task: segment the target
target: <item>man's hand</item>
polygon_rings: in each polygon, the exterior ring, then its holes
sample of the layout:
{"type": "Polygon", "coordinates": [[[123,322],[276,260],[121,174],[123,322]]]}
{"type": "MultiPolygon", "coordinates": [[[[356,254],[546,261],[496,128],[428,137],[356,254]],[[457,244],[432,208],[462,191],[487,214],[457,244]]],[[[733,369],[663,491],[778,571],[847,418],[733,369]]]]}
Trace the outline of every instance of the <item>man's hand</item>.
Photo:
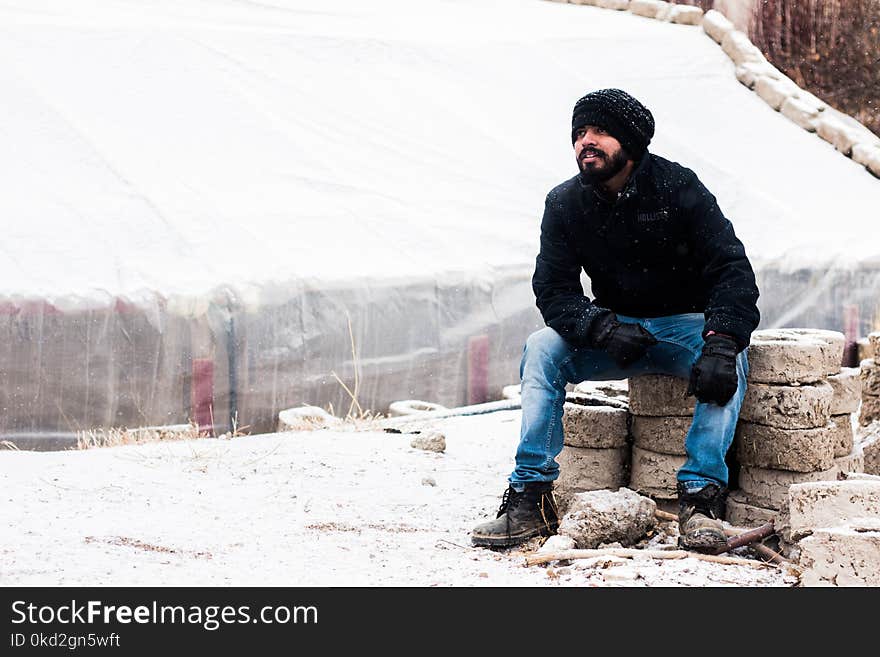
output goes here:
{"type": "Polygon", "coordinates": [[[692,368],[687,394],[696,396],[697,400],[704,403],[714,402],[720,406],[726,405],[737,390],[738,381],[736,367],[737,346],[733,339],[724,335],[715,334],[707,336],[701,355],[692,368]]]}
{"type": "Polygon", "coordinates": [[[649,347],[658,343],[657,339],[639,324],[618,322],[613,312],[609,312],[595,320],[592,332],[592,346],[607,352],[619,367],[624,368],[643,357],[649,347]]]}

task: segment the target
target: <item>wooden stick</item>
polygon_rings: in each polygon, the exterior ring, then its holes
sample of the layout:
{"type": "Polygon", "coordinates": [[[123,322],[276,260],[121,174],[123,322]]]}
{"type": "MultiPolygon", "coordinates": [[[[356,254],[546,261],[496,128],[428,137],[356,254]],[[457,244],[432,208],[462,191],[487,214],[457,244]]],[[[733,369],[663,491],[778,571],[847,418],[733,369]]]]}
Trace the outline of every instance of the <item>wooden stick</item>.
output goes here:
{"type": "MultiPolygon", "coordinates": [[[[750,546],[756,553],[764,559],[771,562],[784,565],[792,563],[780,554],[761,543],[755,543],[750,546]]],[[[743,528],[728,526],[723,527],[725,535],[730,536],[737,536],[749,530],[743,528]]]]}
{"type": "Polygon", "coordinates": [[[630,558],[641,556],[653,559],[682,559],[691,557],[699,560],[730,565],[741,565],[756,568],[762,568],[766,567],[775,568],[774,564],[746,559],[705,554],[680,550],[648,550],[629,548],[606,548],[604,549],[576,549],[544,554],[534,554],[526,557],[525,566],[536,565],[561,560],[570,560],[610,556],[624,558],[630,558]]]}
{"type": "Polygon", "coordinates": [[[678,521],[678,516],[675,514],[667,512],[657,509],[654,516],[660,520],[667,521],[678,521]]]}

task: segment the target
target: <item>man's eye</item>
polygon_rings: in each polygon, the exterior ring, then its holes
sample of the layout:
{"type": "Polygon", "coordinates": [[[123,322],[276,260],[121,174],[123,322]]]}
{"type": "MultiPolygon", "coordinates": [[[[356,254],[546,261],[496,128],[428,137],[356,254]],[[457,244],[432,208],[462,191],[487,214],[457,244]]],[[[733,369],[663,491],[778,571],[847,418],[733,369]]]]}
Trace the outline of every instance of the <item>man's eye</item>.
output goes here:
{"type": "Polygon", "coordinates": [[[598,128],[598,127],[594,130],[599,134],[606,134],[606,130],[602,128],[598,128]]]}

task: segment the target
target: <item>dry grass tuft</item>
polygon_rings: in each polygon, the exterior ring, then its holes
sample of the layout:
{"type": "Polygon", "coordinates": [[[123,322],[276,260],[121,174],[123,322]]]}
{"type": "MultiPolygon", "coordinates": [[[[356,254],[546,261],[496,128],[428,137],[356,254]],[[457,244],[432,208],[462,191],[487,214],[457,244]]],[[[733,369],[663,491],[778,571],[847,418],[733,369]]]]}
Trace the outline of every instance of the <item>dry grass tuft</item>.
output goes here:
{"type": "Polygon", "coordinates": [[[198,426],[194,423],[182,425],[172,425],[161,427],[121,428],[94,429],[77,432],[77,450],[154,442],[169,441],[190,440],[208,436],[205,432],[199,432],[198,426]]]}

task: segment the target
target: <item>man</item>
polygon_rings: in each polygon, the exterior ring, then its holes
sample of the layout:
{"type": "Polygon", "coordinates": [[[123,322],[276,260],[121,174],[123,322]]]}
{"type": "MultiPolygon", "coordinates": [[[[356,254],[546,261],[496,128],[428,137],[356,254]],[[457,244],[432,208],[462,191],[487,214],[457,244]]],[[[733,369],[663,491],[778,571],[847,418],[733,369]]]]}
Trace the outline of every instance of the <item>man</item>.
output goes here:
{"type": "Polygon", "coordinates": [[[587,380],[616,379],[651,373],[662,373],[689,379],[689,392],[698,399],[693,421],[685,441],[688,459],[678,473],[680,545],[693,550],[712,550],[726,543],[721,523],[725,513],[728,477],[725,455],[731,444],[745,390],[748,367],[746,349],[760,318],[756,303],[759,295],[752,268],[730,222],[723,215],[714,198],[691,170],[646,151],[654,132],[654,117],[642,103],[620,89],[604,89],[584,95],[574,106],[571,137],[580,173],[549,192],[546,201],[533,285],[537,304],[547,326],[528,337],[521,362],[522,426],[516,461],[497,518],[473,529],[472,543],[499,548],[519,544],[534,536],[554,534],[559,520],[551,488],[560,471],[555,459],[563,447],[562,418],[566,384],[587,380]],[[585,297],[580,281],[581,268],[590,277],[594,300],[585,297]]]}

